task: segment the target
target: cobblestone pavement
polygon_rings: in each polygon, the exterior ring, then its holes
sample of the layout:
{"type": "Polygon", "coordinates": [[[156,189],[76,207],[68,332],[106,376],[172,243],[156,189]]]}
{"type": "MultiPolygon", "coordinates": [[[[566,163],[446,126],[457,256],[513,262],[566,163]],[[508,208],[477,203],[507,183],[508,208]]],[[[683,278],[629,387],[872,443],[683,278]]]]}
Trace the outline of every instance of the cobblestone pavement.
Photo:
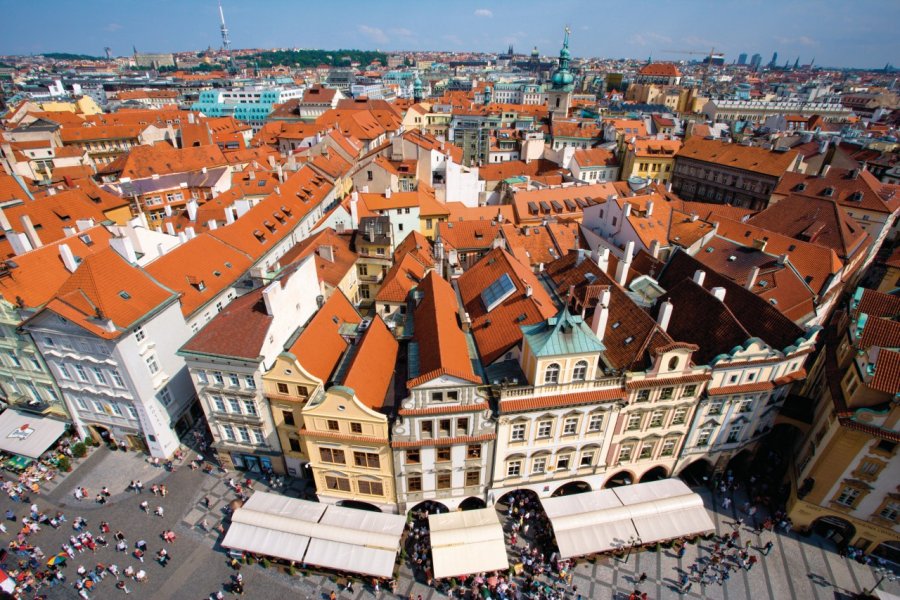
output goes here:
{"type": "MultiPolygon", "coordinates": [[[[49,556],[58,551],[72,533],[71,522],[77,515],[88,519],[88,529],[97,536],[101,519],[110,522],[111,534],[120,528],[126,534],[131,551],[138,538],[149,543],[144,564],[109,547],[77,555],[64,570],[68,581],[43,592],[50,598],[78,598],[72,585],[78,565],[115,564],[122,570],[129,565],[147,570],[148,583],[129,582],[130,599],[205,598],[219,590],[225,590],[233,574],[219,543],[223,535],[214,528],[225,516],[224,508],[235,496],[226,481],[237,474],[206,473],[180,466],[174,474],[151,466],[139,454],[112,452],[100,447],[54,489],[32,498],[45,513],[64,512],[69,521],[56,531],[47,525],[29,538],[49,556]],[[91,500],[77,501],[71,494],[77,484],[94,491],[108,485],[114,496],[103,507],[91,500]],[[164,518],[146,514],[138,508],[142,500],[165,508],[164,518]],[[173,559],[165,568],[151,558],[165,545],[173,559]],[[147,488],[143,494],[125,491],[129,482],[140,477],[147,488]],[[148,492],[153,482],[167,485],[169,492],[165,499],[148,492]],[[174,544],[165,544],[159,536],[167,528],[179,535],[174,544]],[[205,496],[211,501],[208,509],[202,501],[205,496]],[[205,519],[210,530],[200,527],[205,519]]],[[[741,570],[723,585],[701,587],[697,583],[685,597],[729,600],[771,598],[833,599],[869,588],[876,582],[872,569],[840,557],[828,542],[815,537],[800,537],[793,533],[751,535],[756,548],[771,540],[776,544],[770,555],[761,560],[750,572],[741,570]]],[[[678,598],[676,584],[682,572],[697,556],[710,554],[710,542],[688,546],[686,556],[679,560],[672,551],[632,553],[627,559],[600,559],[596,563],[582,562],[575,567],[573,581],[584,598],[624,598],[634,589],[637,576],[646,571],[649,579],[639,588],[651,598],[678,598]]],[[[275,568],[244,567],[245,598],[292,598],[326,600],[333,589],[344,599],[395,598],[384,590],[377,595],[357,584],[352,594],[338,589],[334,577],[318,574],[290,576],[275,568]]],[[[399,596],[429,600],[447,597],[413,578],[408,566],[400,566],[399,596]]],[[[729,511],[722,511],[706,490],[701,490],[719,533],[731,532],[734,519],[739,516],[740,499],[736,499],[729,511]]],[[[301,498],[312,492],[305,482],[295,480],[274,491],[261,480],[253,487],[301,498]]],[[[91,598],[123,597],[111,576],[98,584],[91,598]]],[[[28,503],[14,503],[4,495],[0,500],[0,514],[10,507],[20,518],[28,513],[28,503]]],[[[1,536],[5,547],[20,525],[6,521],[8,533],[1,536]]],[[[897,584],[885,582],[882,587],[893,593],[900,591],[897,584]]],[[[11,553],[5,564],[13,569],[17,557],[11,553]]]]}

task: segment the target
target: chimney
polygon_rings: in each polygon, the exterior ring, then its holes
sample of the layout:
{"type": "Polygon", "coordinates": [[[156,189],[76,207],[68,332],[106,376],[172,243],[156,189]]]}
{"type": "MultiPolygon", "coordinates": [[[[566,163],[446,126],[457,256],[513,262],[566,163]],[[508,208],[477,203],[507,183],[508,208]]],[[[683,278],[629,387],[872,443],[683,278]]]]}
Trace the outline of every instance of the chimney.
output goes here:
{"type": "Polygon", "coordinates": [[[70,272],[75,272],[78,266],[78,264],[71,250],[67,244],[60,244],[59,249],[60,255],[66,269],[70,272]]]}
{"type": "Polygon", "coordinates": [[[761,269],[757,266],[754,266],[751,270],[745,285],[746,289],[752,290],[761,269]]]}
{"type": "Polygon", "coordinates": [[[284,184],[285,179],[282,165],[278,164],[276,169],[279,182],[284,184]]]}
{"type": "Polygon", "coordinates": [[[609,306],[611,295],[609,289],[605,289],[601,294],[594,310],[591,326],[592,331],[599,340],[603,340],[604,335],[609,316],[609,306]]]}
{"type": "Polygon", "coordinates": [[[624,205],[623,210],[623,221],[627,219],[630,216],[632,207],[630,203],[626,202],[624,205]]]}
{"type": "Polygon", "coordinates": [[[209,231],[217,229],[218,225],[216,221],[214,220],[209,220],[207,223],[207,227],[209,231]]]}
{"type": "Polygon", "coordinates": [[[391,188],[389,187],[388,186],[385,190],[384,195],[386,199],[387,199],[391,198],[392,192],[391,188]]]}
{"type": "Polygon", "coordinates": [[[711,292],[720,302],[724,302],[726,292],[725,288],[721,287],[713,287],[711,292]]]}
{"type": "Polygon", "coordinates": [[[359,196],[357,192],[353,191],[351,194],[350,203],[349,201],[350,209],[350,228],[354,230],[358,229],[359,224],[358,213],[358,206],[359,196]]]}
{"type": "Polygon", "coordinates": [[[609,248],[603,247],[605,248],[599,249],[596,262],[601,271],[605,273],[608,271],[609,263],[610,252],[609,248]]]}
{"type": "Polygon", "coordinates": [[[192,222],[196,221],[198,208],[198,204],[196,200],[192,199],[187,203],[187,209],[189,220],[192,222]]]}
{"type": "Polygon", "coordinates": [[[30,216],[26,215],[20,215],[20,221],[23,227],[25,235],[26,235],[32,247],[36,249],[43,245],[31,221],[30,216]]]}
{"type": "Polygon", "coordinates": [[[822,166],[820,173],[820,177],[825,178],[828,174],[831,168],[830,164],[826,164],[822,166]]]}
{"type": "Polygon", "coordinates": [[[702,287],[704,283],[705,279],[705,271],[701,270],[696,270],[692,279],[697,285],[702,287]]]}
{"type": "Polygon", "coordinates": [[[0,228],[4,231],[8,231],[12,229],[11,225],[9,221],[2,208],[0,208],[0,228]]]}
{"type": "Polygon", "coordinates": [[[194,227],[186,227],[185,229],[185,233],[188,239],[192,239],[196,237],[196,235],[194,227]]]}
{"type": "Polygon", "coordinates": [[[779,255],[777,260],[779,265],[784,265],[788,260],[788,255],[786,254],[783,254],[779,255]]]}
{"type": "Polygon", "coordinates": [[[135,265],[137,262],[137,256],[131,239],[127,237],[116,237],[110,239],[110,245],[116,252],[130,263],[135,265]]]}
{"type": "Polygon", "coordinates": [[[525,296],[530,298],[533,294],[533,289],[531,285],[526,285],[525,288],[525,296]]]}
{"type": "Polygon", "coordinates": [[[165,225],[167,234],[175,237],[176,233],[174,227],[174,226],[171,222],[167,222],[165,225]]]}
{"type": "Polygon", "coordinates": [[[699,217],[698,213],[692,212],[689,218],[692,223],[697,221],[699,217]]]}
{"type": "Polygon", "coordinates": [[[658,258],[660,247],[658,240],[653,240],[650,245],[649,249],[650,253],[654,258],[658,258]]]}
{"type": "Polygon", "coordinates": [[[164,208],[164,212],[167,218],[172,216],[172,206],[168,204],[166,204],[164,208]]]}
{"type": "Polygon", "coordinates": [[[230,207],[226,207],[225,211],[225,215],[226,225],[230,224],[234,222],[234,213],[232,207],[228,206],[230,207]]]}
{"type": "Polygon", "coordinates": [[[672,315],[673,309],[673,303],[666,301],[661,304],[657,319],[659,326],[663,331],[666,331],[672,315]]]}
{"type": "Polygon", "coordinates": [[[9,241],[15,255],[21,255],[33,250],[33,248],[27,236],[23,233],[11,231],[7,231],[7,238],[9,241]]]}
{"type": "Polygon", "coordinates": [[[623,287],[626,285],[629,270],[632,259],[632,255],[634,246],[634,241],[629,241],[626,246],[624,257],[618,264],[616,274],[616,280],[619,285],[623,287]]]}
{"type": "Polygon", "coordinates": [[[248,174],[248,179],[249,181],[253,181],[256,179],[256,175],[255,171],[250,170],[248,174]]]}
{"type": "Polygon", "coordinates": [[[76,234],[76,229],[70,226],[66,226],[68,227],[63,227],[64,238],[65,237],[69,237],[76,234]]]}
{"type": "Polygon", "coordinates": [[[651,217],[653,212],[653,201],[647,201],[646,206],[646,217],[651,217]]]}
{"type": "Polygon", "coordinates": [[[189,112],[188,115],[188,123],[190,124],[194,124],[195,122],[194,114],[191,112],[189,112]]]}
{"type": "Polygon", "coordinates": [[[76,221],[76,226],[79,231],[84,231],[90,228],[94,227],[95,223],[93,219],[80,219],[76,221]]]}
{"type": "Polygon", "coordinates": [[[334,247],[330,245],[321,245],[318,249],[318,253],[321,258],[330,262],[334,262],[334,247]]]}
{"type": "Polygon", "coordinates": [[[667,192],[671,192],[672,190],[672,185],[671,181],[670,181],[665,184],[666,193],[667,192]]]}

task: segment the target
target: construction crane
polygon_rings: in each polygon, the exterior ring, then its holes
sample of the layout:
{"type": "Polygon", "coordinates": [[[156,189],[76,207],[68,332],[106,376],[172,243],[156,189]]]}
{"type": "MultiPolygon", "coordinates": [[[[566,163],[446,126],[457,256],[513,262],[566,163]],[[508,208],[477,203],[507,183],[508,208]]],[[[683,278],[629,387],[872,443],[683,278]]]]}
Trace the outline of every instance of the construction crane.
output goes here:
{"type": "Polygon", "coordinates": [[[111,48],[109,47],[105,47],[104,49],[106,56],[107,60],[111,60],[111,48]]]}
{"type": "Polygon", "coordinates": [[[706,82],[709,74],[709,70],[712,64],[713,57],[715,53],[715,48],[713,47],[709,52],[709,53],[697,51],[681,50],[663,50],[664,53],[672,54],[695,55],[705,56],[707,60],[703,73],[703,76],[701,84],[701,90],[706,86],[706,82]]]}

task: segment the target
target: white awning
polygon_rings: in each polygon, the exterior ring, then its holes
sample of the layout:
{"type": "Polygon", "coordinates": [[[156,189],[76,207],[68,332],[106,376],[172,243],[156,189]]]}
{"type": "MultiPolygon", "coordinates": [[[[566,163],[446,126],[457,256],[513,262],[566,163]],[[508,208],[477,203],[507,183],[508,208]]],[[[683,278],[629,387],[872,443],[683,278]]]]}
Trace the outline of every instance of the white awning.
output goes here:
{"type": "Polygon", "coordinates": [[[637,540],[644,544],[707,533],[715,529],[700,495],[693,493],[680,479],[663,480],[540,500],[552,524],[558,547],[563,558],[579,556],[625,547],[637,540]]]}
{"type": "Polygon", "coordinates": [[[222,543],[223,546],[328,568],[382,577],[391,577],[405,522],[405,517],[341,507],[295,499],[264,492],[255,492],[247,502],[232,515],[232,523],[222,543]]]}
{"type": "Polygon", "coordinates": [[[66,423],[53,419],[19,412],[12,409],[7,409],[0,416],[0,450],[34,459],[38,458],[62,436],[66,429],[66,423]]]}
{"type": "Polygon", "coordinates": [[[497,512],[494,508],[472,510],[429,515],[429,524],[433,562],[434,578],[457,577],[487,571],[508,569],[509,565],[502,527],[497,512]]]}

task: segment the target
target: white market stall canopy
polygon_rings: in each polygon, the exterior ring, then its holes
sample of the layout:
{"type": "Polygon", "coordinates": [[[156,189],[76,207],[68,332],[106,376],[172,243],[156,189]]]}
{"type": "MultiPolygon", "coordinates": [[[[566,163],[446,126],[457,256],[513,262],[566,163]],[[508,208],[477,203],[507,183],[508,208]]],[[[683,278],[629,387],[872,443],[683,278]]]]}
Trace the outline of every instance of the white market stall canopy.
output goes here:
{"type": "Polygon", "coordinates": [[[0,415],[0,450],[34,459],[38,458],[62,436],[66,429],[66,423],[54,419],[18,412],[12,409],[8,409],[0,415]]]}
{"type": "Polygon", "coordinates": [[[681,480],[675,478],[541,500],[542,505],[551,522],[561,557],[568,558],[603,552],[628,546],[630,539],[639,539],[641,544],[646,544],[707,533],[715,529],[700,495],[692,492],[681,480]]]}
{"type": "Polygon", "coordinates": [[[232,515],[231,524],[221,545],[226,547],[332,569],[382,577],[391,577],[405,524],[404,517],[300,500],[264,492],[255,492],[247,502],[232,515]]]}
{"type": "Polygon", "coordinates": [[[502,527],[497,512],[493,507],[467,511],[460,511],[429,515],[429,524],[434,574],[436,578],[456,577],[488,571],[508,569],[509,565],[502,527]]]}

